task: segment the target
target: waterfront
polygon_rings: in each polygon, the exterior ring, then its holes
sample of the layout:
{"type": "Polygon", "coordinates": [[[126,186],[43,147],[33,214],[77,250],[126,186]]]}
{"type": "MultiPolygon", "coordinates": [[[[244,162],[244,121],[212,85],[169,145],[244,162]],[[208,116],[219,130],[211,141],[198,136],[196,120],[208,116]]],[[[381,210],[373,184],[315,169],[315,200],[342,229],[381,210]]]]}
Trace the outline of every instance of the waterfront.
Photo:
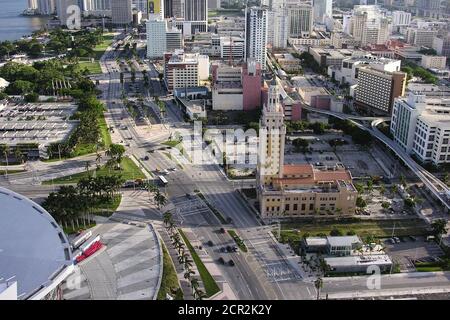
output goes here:
{"type": "Polygon", "coordinates": [[[13,41],[19,39],[25,35],[30,35],[33,31],[38,30],[46,23],[46,18],[41,17],[21,16],[21,14],[27,7],[27,0],[0,0],[0,41],[9,40],[13,41]]]}

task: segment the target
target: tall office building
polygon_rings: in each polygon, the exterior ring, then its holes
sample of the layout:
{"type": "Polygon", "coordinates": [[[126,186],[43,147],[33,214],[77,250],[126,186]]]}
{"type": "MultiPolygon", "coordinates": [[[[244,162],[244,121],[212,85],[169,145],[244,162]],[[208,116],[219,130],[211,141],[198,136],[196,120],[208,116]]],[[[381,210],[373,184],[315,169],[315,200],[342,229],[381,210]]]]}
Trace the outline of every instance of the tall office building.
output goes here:
{"type": "Polygon", "coordinates": [[[271,4],[271,9],[269,12],[268,25],[273,27],[268,29],[268,44],[275,48],[285,48],[287,47],[289,31],[289,22],[287,16],[287,12],[284,0],[273,0],[271,4]]]}
{"type": "Polygon", "coordinates": [[[314,22],[319,23],[323,23],[325,17],[332,17],[332,0],[313,0],[313,2],[314,22]]]}
{"type": "Polygon", "coordinates": [[[267,41],[268,39],[268,11],[267,7],[250,7],[252,8],[246,7],[245,14],[245,59],[252,58],[258,62],[263,70],[266,68],[267,41]]]}
{"type": "Polygon", "coordinates": [[[146,22],[147,45],[147,57],[150,59],[162,58],[163,57],[167,47],[166,42],[166,30],[167,26],[165,20],[150,20],[146,22]]]}
{"type": "Polygon", "coordinates": [[[55,0],[37,0],[38,7],[37,10],[39,14],[44,15],[49,15],[54,14],[56,9],[56,5],[55,0]]]}
{"type": "Polygon", "coordinates": [[[358,40],[361,46],[365,46],[369,44],[383,44],[389,39],[391,31],[391,24],[390,20],[384,17],[378,6],[370,5],[362,5],[360,6],[355,6],[351,20],[350,32],[357,42],[358,40]]]}
{"type": "Polygon", "coordinates": [[[37,0],[28,0],[28,9],[35,10],[39,9],[38,8],[38,5],[37,0]]]}
{"type": "Polygon", "coordinates": [[[396,27],[405,27],[410,25],[411,21],[411,14],[410,12],[398,11],[393,11],[392,14],[393,26],[396,27]]]}
{"type": "Polygon", "coordinates": [[[300,3],[294,4],[288,3],[287,8],[287,14],[289,22],[289,37],[309,37],[312,31],[313,21],[313,9],[311,4],[306,3],[300,3]]]}
{"type": "Polygon", "coordinates": [[[133,20],[132,11],[132,0],[111,0],[112,22],[113,24],[118,25],[126,25],[131,24],[133,20]]]}
{"type": "Polygon", "coordinates": [[[442,14],[440,10],[441,0],[417,0],[416,3],[416,15],[418,16],[437,19],[441,18],[442,14]]]}
{"type": "Polygon", "coordinates": [[[207,0],[184,0],[184,20],[187,21],[207,21],[208,17],[208,4],[207,0]]]}
{"type": "Polygon", "coordinates": [[[390,115],[392,110],[392,106],[395,98],[405,95],[406,75],[404,72],[392,72],[380,70],[370,67],[359,68],[357,86],[355,90],[355,105],[371,114],[382,115],[390,115]]]}

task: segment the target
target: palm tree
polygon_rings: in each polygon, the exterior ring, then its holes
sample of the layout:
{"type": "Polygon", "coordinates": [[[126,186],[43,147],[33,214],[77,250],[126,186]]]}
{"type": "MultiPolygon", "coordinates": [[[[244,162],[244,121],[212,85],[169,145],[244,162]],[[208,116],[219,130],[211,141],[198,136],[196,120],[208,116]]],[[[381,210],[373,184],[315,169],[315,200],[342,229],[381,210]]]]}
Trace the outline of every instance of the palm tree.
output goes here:
{"type": "Polygon", "coordinates": [[[385,186],[382,184],[380,187],[380,193],[382,197],[382,201],[384,201],[384,197],[386,190],[385,186]]]}
{"type": "Polygon", "coordinates": [[[171,212],[169,211],[168,211],[163,214],[163,222],[167,227],[172,220],[173,222],[173,217],[171,212]]]}
{"type": "Polygon", "coordinates": [[[198,290],[195,290],[194,294],[194,298],[196,298],[196,300],[202,300],[207,297],[206,293],[200,289],[196,289],[198,290]]]}
{"type": "Polygon", "coordinates": [[[396,193],[398,193],[398,185],[396,184],[392,186],[392,192],[395,196],[396,193]]]}
{"type": "Polygon", "coordinates": [[[8,172],[8,167],[9,165],[8,160],[9,162],[9,158],[8,156],[10,151],[10,147],[7,145],[2,145],[0,146],[3,154],[5,158],[6,164],[6,176],[8,172]]]}
{"type": "Polygon", "coordinates": [[[89,171],[91,163],[90,161],[86,161],[85,164],[85,168],[86,172],[90,173],[89,172],[89,171]]]}
{"type": "Polygon", "coordinates": [[[97,170],[100,169],[100,164],[102,157],[102,156],[97,150],[96,156],[96,160],[97,170]]]}
{"type": "Polygon", "coordinates": [[[315,280],[314,285],[317,290],[317,300],[319,300],[320,294],[320,290],[321,290],[323,286],[323,282],[322,277],[321,279],[320,277],[315,280]]]}
{"type": "Polygon", "coordinates": [[[186,270],[184,273],[184,279],[189,280],[187,281],[191,281],[192,275],[196,274],[195,273],[194,271],[190,270],[186,270]]]}
{"type": "Polygon", "coordinates": [[[16,147],[14,151],[14,156],[18,163],[23,164],[24,158],[23,154],[22,153],[18,147],[16,147]]]}
{"type": "Polygon", "coordinates": [[[155,193],[154,200],[156,202],[158,209],[159,211],[163,205],[164,206],[167,202],[167,198],[162,194],[158,191],[155,193]]]}

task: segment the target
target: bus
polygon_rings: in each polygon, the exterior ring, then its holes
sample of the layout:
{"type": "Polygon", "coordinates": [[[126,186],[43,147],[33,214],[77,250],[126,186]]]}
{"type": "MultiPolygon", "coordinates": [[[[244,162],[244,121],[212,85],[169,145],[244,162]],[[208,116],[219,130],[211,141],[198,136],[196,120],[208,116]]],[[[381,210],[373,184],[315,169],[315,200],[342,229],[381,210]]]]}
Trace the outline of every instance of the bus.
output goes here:
{"type": "Polygon", "coordinates": [[[168,182],[165,177],[161,175],[162,176],[158,176],[159,179],[161,183],[165,186],[169,183],[168,182]]]}

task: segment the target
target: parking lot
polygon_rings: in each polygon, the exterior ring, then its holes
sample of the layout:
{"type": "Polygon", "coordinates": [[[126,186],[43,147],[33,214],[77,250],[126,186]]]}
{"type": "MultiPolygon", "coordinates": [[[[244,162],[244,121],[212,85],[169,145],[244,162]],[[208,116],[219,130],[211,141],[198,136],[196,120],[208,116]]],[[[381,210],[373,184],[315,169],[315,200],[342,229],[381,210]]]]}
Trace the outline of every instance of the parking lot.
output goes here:
{"type": "Polygon", "coordinates": [[[352,142],[350,137],[337,133],[328,133],[323,135],[305,134],[290,136],[289,140],[300,138],[309,141],[309,151],[305,153],[301,152],[296,152],[294,147],[289,142],[286,146],[285,162],[293,164],[300,163],[308,163],[321,166],[334,166],[337,164],[341,164],[346,168],[351,171],[353,177],[384,176],[385,174],[379,163],[380,161],[373,155],[371,150],[363,150],[352,142]],[[344,145],[333,147],[330,145],[329,140],[338,139],[345,141],[344,145]]]}
{"type": "Polygon", "coordinates": [[[412,238],[406,237],[400,237],[401,242],[399,243],[392,244],[390,240],[388,239],[385,241],[386,251],[394,262],[399,264],[401,272],[408,272],[415,271],[413,261],[417,260],[424,261],[433,261],[435,258],[443,255],[443,253],[439,246],[434,242],[426,242],[423,237],[416,237],[417,241],[413,241],[412,238]]]}

